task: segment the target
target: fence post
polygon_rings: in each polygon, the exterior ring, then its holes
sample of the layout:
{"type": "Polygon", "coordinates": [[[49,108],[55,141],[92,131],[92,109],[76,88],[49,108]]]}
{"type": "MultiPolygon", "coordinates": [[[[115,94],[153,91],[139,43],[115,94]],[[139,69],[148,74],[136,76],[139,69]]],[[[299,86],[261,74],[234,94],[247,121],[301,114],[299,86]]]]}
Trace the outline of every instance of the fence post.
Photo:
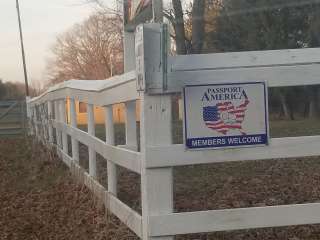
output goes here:
{"type": "Polygon", "coordinates": [[[137,151],[137,138],[136,119],[136,101],[125,102],[125,115],[126,125],[125,123],[126,129],[126,146],[127,148],[132,150],[137,151]]]}
{"type": "MultiPolygon", "coordinates": [[[[110,145],[115,145],[114,133],[113,114],[113,110],[112,105],[105,107],[105,118],[106,138],[106,143],[110,145]]],[[[116,196],[117,194],[117,166],[113,163],[107,159],[107,164],[108,184],[108,192],[109,192],[116,196]]]]}
{"type": "MultiPolygon", "coordinates": [[[[95,128],[94,109],[94,105],[92,104],[87,104],[88,123],[88,134],[94,137],[95,135],[95,128]]],[[[89,145],[88,149],[89,153],[89,175],[95,178],[97,176],[96,169],[96,153],[89,145]]]]}
{"type": "Polygon", "coordinates": [[[28,134],[32,136],[34,133],[33,117],[33,109],[30,105],[30,103],[28,103],[29,113],[28,111],[29,116],[28,114],[27,119],[28,134]]]}
{"type": "Polygon", "coordinates": [[[173,240],[174,236],[170,236],[155,238],[149,236],[149,223],[148,218],[152,215],[171,213],[173,210],[173,183],[172,168],[146,169],[146,162],[153,157],[148,154],[148,148],[152,146],[170,145],[172,141],[171,134],[171,100],[170,96],[162,95],[158,95],[150,96],[144,93],[141,100],[141,143],[142,165],[141,181],[142,203],[143,229],[143,240],[173,240]]]}
{"type": "MultiPolygon", "coordinates": [[[[77,117],[76,110],[75,99],[70,98],[70,121],[71,125],[73,128],[77,128],[77,117]]],[[[72,138],[72,156],[73,160],[77,163],[79,163],[79,143],[75,138],[71,136],[72,138]]]]}
{"type": "Polygon", "coordinates": [[[36,123],[36,106],[35,103],[33,107],[30,107],[30,120],[32,127],[32,134],[34,134],[37,138],[36,123]]]}
{"type": "Polygon", "coordinates": [[[39,104],[38,109],[39,125],[39,132],[40,140],[43,144],[45,143],[44,130],[43,117],[42,108],[43,104],[41,104],[43,103],[39,104]]]}
{"type": "Polygon", "coordinates": [[[33,109],[33,114],[35,129],[35,133],[36,137],[39,141],[40,138],[39,133],[39,127],[38,122],[39,124],[38,113],[38,105],[35,105],[33,109]]]}
{"type": "Polygon", "coordinates": [[[48,140],[48,135],[47,118],[45,109],[46,105],[47,104],[43,103],[40,106],[40,115],[41,121],[42,137],[42,141],[44,145],[48,140]]]}
{"type": "Polygon", "coordinates": [[[54,140],[53,139],[53,129],[51,119],[52,121],[53,115],[53,106],[52,101],[48,101],[48,127],[49,139],[49,143],[51,143],[52,144],[54,140]]]}
{"type": "MultiPolygon", "coordinates": [[[[60,115],[59,102],[57,99],[55,102],[54,100],[55,114],[55,119],[56,123],[60,122],[60,115]]],[[[56,130],[56,139],[57,147],[60,148],[61,148],[61,132],[57,127],[56,130]]]]}
{"type": "MultiPolygon", "coordinates": [[[[64,99],[60,100],[60,112],[59,117],[60,115],[60,122],[64,124],[66,124],[66,101],[67,100],[64,99]]],[[[68,148],[67,135],[66,133],[62,131],[61,133],[62,135],[62,145],[63,151],[64,153],[68,154],[68,148]]]]}

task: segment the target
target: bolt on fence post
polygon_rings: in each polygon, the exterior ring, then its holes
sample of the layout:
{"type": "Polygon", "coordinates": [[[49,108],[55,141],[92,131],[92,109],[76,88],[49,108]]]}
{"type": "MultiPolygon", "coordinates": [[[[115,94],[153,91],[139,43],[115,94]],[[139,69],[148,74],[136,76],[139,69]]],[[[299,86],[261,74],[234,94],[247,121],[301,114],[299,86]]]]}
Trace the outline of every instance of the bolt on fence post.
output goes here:
{"type": "MultiPolygon", "coordinates": [[[[95,125],[94,112],[94,108],[93,104],[87,104],[88,123],[88,134],[94,137],[95,135],[95,125]]],[[[89,145],[88,149],[89,153],[89,175],[95,178],[97,177],[96,166],[96,153],[89,145]]]]}

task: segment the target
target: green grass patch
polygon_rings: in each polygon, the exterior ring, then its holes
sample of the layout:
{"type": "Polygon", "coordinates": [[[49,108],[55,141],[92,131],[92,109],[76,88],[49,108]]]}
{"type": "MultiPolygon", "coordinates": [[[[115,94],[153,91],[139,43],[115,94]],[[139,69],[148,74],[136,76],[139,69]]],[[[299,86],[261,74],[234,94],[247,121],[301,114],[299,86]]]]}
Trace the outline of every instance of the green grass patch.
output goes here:
{"type": "MultiPolygon", "coordinates": [[[[275,138],[282,137],[309,136],[316,135],[320,135],[320,119],[300,119],[298,120],[274,120],[270,121],[270,135],[275,138]]],[[[173,121],[172,126],[172,138],[174,144],[179,144],[183,143],[183,125],[182,121],[173,121]]],[[[115,136],[115,141],[116,145],[121,145],[125,144],[125,124],[121,123],[114,124],[115,136]]],[[[96,133],[95,136],[104,141],[105,141],[105,135],[106,133],[104,124],[97,124],[95,129],[96,133]]],[[[79,129],[87,132],[87,125],[78,125],[79,129]]],[[[137,134],[139,138],[139,124],[137,121],[137,134]]]]}

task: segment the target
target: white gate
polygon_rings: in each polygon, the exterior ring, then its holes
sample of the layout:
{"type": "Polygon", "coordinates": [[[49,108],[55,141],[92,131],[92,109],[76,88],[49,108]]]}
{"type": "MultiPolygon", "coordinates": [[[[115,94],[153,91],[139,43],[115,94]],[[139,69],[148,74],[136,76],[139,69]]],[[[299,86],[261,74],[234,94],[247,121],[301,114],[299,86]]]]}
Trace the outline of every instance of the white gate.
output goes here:
{"type": "Polygon", "coordinates": [[[187,151],[183,144],[172,144],[171,115],[171,94],[181,93],[184,86],[213,83],[266,81],[270,88],[276,87],[320,84],[320,49],[305,49],[213,54],[170,57],[161,55],[164,45],[161,25],[145,25],[143,37],[154,39],[141,44],[144,51],[145,70],[138,69],[105,81],[69,81],[50,89],[42,95],[28,102],[34,123],[34,132],[41,141],[52,144],[55,130],[57,137],[57,151],[75,174],[81,175],[86,185],[100,198],[105,202],[105,206],[142,239],[174,239],[173,235],[231,230],[320,223],[320,203],[244,208],[177,213],[173,213],[173,186],[172,169],[176,166],[234,161],[280,159],[320,155],[320,136],[293,137],[270,139],[270,146],[253,148],[187,151]],[[141,175],[142,215],[137,213],[117,198],[117,166],[121,166],[141,175]],[[114,133],[112,119],[112,105],[125,102],[126,110],[126,146],[114,146],[114,133]],[[106,114],[106,141],[102,141],[94,136],[94,106],[103,106],[106,114]],[[79,130],[76,126],[75,100],[88,103],[88,133],[79,130]],[[96,152],[108,160],[108,189],[104,189],[96,180],[96,152]],[[79,167],[79,141],[89,147],[89,174],[79,167]],[[141,150],[137,152],[136,119],[136,100],[140,103],[140,141],[141,150]],[[66,98],[70,98],[71,116],[71,124],[66,124],[66,98]],[[67,134],[72,137],[72,157],[68,155],[67,134]],[[48,114],[34,114],[41,106],[48,109],[48,114]],[[138,84],[139,89],[145,91],[137,91],[137,77],[145,78],[144,85],[138,84]],[[146,75],[139,77],[139,72],[146,75]]]}
{"type": "Polygon", "coordinates": [[[20,136],[24,134],[25,133],[26,117],[25,105],[25,101],[11,100],[7,100],[9,101],[0,101],[0,137],[20,136]]]}

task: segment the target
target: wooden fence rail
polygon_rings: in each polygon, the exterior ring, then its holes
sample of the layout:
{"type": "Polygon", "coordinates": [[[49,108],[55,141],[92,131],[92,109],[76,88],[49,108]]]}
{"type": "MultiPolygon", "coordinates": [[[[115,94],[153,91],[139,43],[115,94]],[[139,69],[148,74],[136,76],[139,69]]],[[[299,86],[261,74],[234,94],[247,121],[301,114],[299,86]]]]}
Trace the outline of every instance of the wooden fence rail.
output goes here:
{"type": "MultiPolygon", "coordinates": [[[[216,210],[180,213],[173,213],[173,185],[172,168],[176,166],[233,161],[257,160],[277,158],[290,158],[320,155],[320,136],[271,139],[269,146],[253,148],[214,150],[187,151],[183,145],[172,144],[172,127],[171,94],[181,92],[183,86],[202,83],[233,81],[236,79],[249,81],[266,80],[270,87],[293,86],[309,84],[320,84],[320,49],[303,49],[299,50],[286,50],[255,52],[168,57],[167,88],[163,93],[154,95],[136,90],[136,70],[104,81],[69,81],[56,86],[40,96],[29,101],[28,105],[31,114],[32,132],[46,144],[55,145],[58,153],[75,174],[105,203],[106,207],[128,226],[138,236],[145,240],[172,240],[175,235],[193,233],[292,225],[320,223],[320,203],[251,208],[216,210]],[[117,166],[121,166],[141,175],[142,216],[117,198],[117,166]],[[124,102],[126,114],[126,145],[115,146],[115,142],[112,105],[124,102]],[[102,106],[105,110],[106,139],[103,141],[95,137],[93,106],[102,106]],[[88,103],[88,133],[77,128],[75,108],[75,101],[88,103]],[[105,188],[95,180],[97,175],[96,152],[106,159],[108,170],[108,189],[105,188]],[[87,172],[79,166],[79,142],[89,147],[89,171],[87,172]],[[140,151],[138,151],[138,140],[136,132],[136,100],[140,103],[140,151]],[[70,98],[71,124],[66,123],[66,98],[70,98]],[[67,137],[71,137],[72,156],[69,155],[67,137]]],[[[145,51],[156,51],[153,49],[145,49],[145,51]]]]}

